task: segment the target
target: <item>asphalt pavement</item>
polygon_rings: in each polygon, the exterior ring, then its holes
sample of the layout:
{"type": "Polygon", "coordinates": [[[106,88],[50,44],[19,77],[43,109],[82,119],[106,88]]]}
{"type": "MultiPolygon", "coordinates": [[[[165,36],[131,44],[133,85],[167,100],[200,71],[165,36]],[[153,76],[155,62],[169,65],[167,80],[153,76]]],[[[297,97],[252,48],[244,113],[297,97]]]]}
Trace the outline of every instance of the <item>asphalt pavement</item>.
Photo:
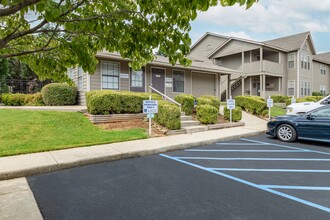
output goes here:
{"type": "Polygon", "coordinates": [[[284,143],[264,135],[238,139],[232,141],[224,141],[209,145],[151,156],[142,157],[90,165],[33,176],[27,178],[29,184],[44,219],[227,219],[330,219],[330,148],[325,144],[308,142],[284,143]]]}

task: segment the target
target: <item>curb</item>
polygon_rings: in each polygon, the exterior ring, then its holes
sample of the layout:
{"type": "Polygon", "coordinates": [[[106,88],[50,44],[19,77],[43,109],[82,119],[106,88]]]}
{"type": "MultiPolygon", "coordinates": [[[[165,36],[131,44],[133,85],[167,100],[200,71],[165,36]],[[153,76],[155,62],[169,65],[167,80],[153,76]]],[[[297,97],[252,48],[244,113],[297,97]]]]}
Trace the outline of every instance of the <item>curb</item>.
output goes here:
{"type": "Polygon", "coordinates": [[[264,133],[266,131],[254,131],[247,134],[241,135],[233,135],[229,137],[212,139],[204,141],[200,141],[192,143],[174,145],[162,147],[157,149],[149,150],[144,150],[128,153],[124,153],[117,155],[111,155],[94,158],[85,159],[77,161],[71,162],[52,165],[46,165],[38,167],[18,170],[10,172],[6,172],[0,173],[0,180],[5,180],[36,175],[49,172],[76,167],[98,163],[107,162],[123,159],[127,159],[137,157],[148,156],[167,152],[172,151],[185,149],[202,145],[212,144],[219,141],[228,141],[239,138],[245,137],[252,136],[264,133]]]}

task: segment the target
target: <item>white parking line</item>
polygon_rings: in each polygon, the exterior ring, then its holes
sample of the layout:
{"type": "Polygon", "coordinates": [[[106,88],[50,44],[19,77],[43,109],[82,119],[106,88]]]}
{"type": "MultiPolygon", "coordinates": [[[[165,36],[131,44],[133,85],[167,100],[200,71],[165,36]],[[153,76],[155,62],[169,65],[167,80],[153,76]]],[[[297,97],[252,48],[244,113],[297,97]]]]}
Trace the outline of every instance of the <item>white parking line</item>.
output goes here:
{"type": "Polygon", "coordinates": [[[184,151],[195,152],[284,152],[289,153],[293,152],[298,153],[305,153],[308,151],[294,150],[226,150],[210,149],[187,149],[184,151]]]}
{"type": "Polygon", "coordinates": [[[299,190],[322,190],[326,191],[330,190],[330,187],[323,187],[307,186],[296,186],[280,185],[260,185],[258,186],[274,189],[282,189],[299,190]]]}
{"type": "Polygon", "coordinates": [[[248,146],[252,146],[265,145],[260,143],[259,144],[255,143],[257,144],[249,143],[215,143],[218,145],[241,145],[239,146],[244,145],[242,146],[246,145],[248,146]]]}
{"type": "Polygon", "coordinates": [[[234,171],[251,172],[295,172],[299,173],[302,172],[321,173],[330,173],[330,170],[312,170],[294,169],[254,169],[230,168],[207,168],[210,169],[222,171],[234,171]]]}
{"type": "Polygon", "coordinates": [[[224,158],[206,157],[173,157],[173,158],[185,160],[244,160],[267,161],[321,161],[330,161],[330,159],[309,158],[224,158]]]}

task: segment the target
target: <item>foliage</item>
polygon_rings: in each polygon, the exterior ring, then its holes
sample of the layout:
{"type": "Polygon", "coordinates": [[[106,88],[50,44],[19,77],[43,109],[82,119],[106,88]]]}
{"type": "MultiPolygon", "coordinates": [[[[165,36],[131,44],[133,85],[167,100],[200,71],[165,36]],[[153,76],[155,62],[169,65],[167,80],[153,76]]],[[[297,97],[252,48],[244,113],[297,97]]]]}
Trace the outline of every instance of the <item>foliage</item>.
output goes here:
{"type": "Polygon", "coordinates": [[[240,107],[244,110],[251,113],[252,114],[261,115],[261,114],[267,107],[267,105],[265,101],[263,101],[259,98],[257,98],[253,96],[237,96],[235,97],[236,103],[236,105],[240,107]]]}
{"type": "Polygon", "coordinates": [[[266,117],[268,117],[269,114],[269,110],[263,110],[261,114],[261,116],[266,117]]]}
{"type": "Polygon", "coordinates": [[[206,104],[204,105],[198,105],[196,109],[196,116],[199,121],[204,124],[213,124],[217,123],[217,122],[219,111],[218,109],[211,105],[206,104]]]}
{"type": "Polygon", "coordinates": [[[171,130],[177,130],[181,128],[181,115],[180,108],[176,105],[167,101],[161,100],[159,101],[158,102],[158,114],[155,114],[155,121],[161,125],[162,125],[171,130]]]}
{"type": "MultiPolygon", "coordinates": [[[[233,122],[237,122],[241,120],[242,118],[242,109],[240,107],[236,107],[236,108],[232,110],[232,120],[233,122]]],[[[230,120],[230,109],[229,109],[226,107],[224,107],[224,117],[226,120],[230,120]]]]}
{"type": "Polygon", "coordinates": [[[277,95],[272,95],[271,98],[272,100],[273,98],[273,102],[276,103],[285,103],[286,101],[286,100],[290,98],[289,96],[277,95]]]}
{"type": "MultiPolygon", "coordinates": [[[[297,98],[296,101],[296,103],[307,102],[317,102],[323,98],[325,97],[322,96],[306,96],[302,98],[297,98]]],[[[286,104],[287,106],[291,104],[291,98],[287,100],[286,99],[286,104]]]]}
{"type": "Polygon", "coordinates": [[[193,113],[194,107],[195,97],[193,95],[189,94],[179,94],[175,96],[175,101],[176,101],[182,105],[182,111],[184,111],[186,115],[191,115],[193,113]]]}
{"type": "Polygon", "coordinates": [[[41,92],[42,94],[43,100],[46,105],[55,106],[72,105],[76,104],[77,95],[77,91],[76,87],[68,85],[69,84],[63,83],[65,84],[57,83],[52,83],[43,87],[41,92]]]}
{"type": "MultiPolygon", "coordinates": [[[[128,113],[142,113],[143,100],[149,100],[149,93],[143,93],[124,91],[99,90],[98,90],[93,91],[86,93],[86,100],[88,112],[95,115],[119,114],[128,113]]],[[[155,94],[151,94],[153,100],[161,100],[161,96],[155,94]]]]}
{"type": "Polygon", "coordinates": [[[217,96],[206,95],[204,96],[200,96],[202,97],[197,98],[197,105],[199,105],[208,104],[213,106],[218,109],[219,109],[220,105],[220,98],[216,97],[217,96]]]}
{"type": "Polygon", "coordinates": [[[127,0],[107,1],[100,0],[88,1],[84,0],[78,1],[65,0],[61,1],[53,0],[30,0],[16,1],[1,1],[0,16],[0,58],[18,57],[25,62],[40,76],[58,80],[68,79],[65,73],[68,67],[81,66],[85,72],[95,73],[97,61],[94,55],[99,51],[106,50],[110,52],[118,52],[123,57],[132,60],[132,68],[137,69],[154,59],[153,50],[158,49],[168,56],[169,60],[173,65],[177,62],[183,65],[188,65],[192,62],[186,57],[189,53],[191,42],[189,35],[191,29],[190,22],[196,18],[198,12],[207,11],[210,7],[219,5],[226,6],[231,6],[237,3],[248,8],[259,0],[203,0],[159,0],[137,1],[127,0]]]}
{"type": "Polygon", "coordinates": [[[323,96],[323,93],[321,92],[312,92],[312,96],[323,96]]]}
{"type": "Polygon", "coordinates": [[[25,105],[32,106],[44,106],[45,104],[43,100],[42,93],[40,92],[33,94],[26,95],[28,96],[26,97],[24,103],[25,101],[25,105]]]}
{"type": "Polygon", "coordinates": [[[74,112],[33,111],[21,110],[0,109],[0,138],[1,142],[0,149],[0,157],[4,156],[27,153],[39,152],[62,149],[85,146],[118,142],[146,138],[147,135],[144,129],[114,130],[104,130],[99,127],[93,125],[83,114],[74,112]]]}
{"type": "Polygon", "coordinates": [[[3,81],[8,77],[9,71],[8,59],[6,59],[0,58],[0,82],[1,84],[5,82],[3,81]]]}
{"type": "Polygon", "coordinates": [[[26,98],[30,95],[18,93],[15,94],[7,93],[6,94],[2,94],[1,98],[4,105],[11,106],[21,106],[25,105],[25,102],[26,98]]]}

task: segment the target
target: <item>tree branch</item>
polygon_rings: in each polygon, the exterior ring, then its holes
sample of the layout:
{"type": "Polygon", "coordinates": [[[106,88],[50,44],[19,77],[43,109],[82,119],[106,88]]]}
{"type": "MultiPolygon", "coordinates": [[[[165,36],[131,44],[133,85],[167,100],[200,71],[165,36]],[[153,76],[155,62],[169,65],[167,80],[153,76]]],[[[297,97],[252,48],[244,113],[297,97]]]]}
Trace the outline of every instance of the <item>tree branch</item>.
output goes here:
{"type": "Polygon", "coordinates": [[[18,53],[10,54],[0,55],[0,58],[9,58],[25,55],[33,53],[44,52],[50,51],[55,49],[58,47],[43,48],[45,47],[38,49],[30,51],[25,51],[18,53]]]}
{"type": "Polygon", "coordinates": [[[41,0],[23,0],[16,5],[14,5],[8,8],[1,9],[0,12],[0,17],[2,17],[10,15],[15,13],[26,7],[34,4],[40,1],[41,0]]]}

